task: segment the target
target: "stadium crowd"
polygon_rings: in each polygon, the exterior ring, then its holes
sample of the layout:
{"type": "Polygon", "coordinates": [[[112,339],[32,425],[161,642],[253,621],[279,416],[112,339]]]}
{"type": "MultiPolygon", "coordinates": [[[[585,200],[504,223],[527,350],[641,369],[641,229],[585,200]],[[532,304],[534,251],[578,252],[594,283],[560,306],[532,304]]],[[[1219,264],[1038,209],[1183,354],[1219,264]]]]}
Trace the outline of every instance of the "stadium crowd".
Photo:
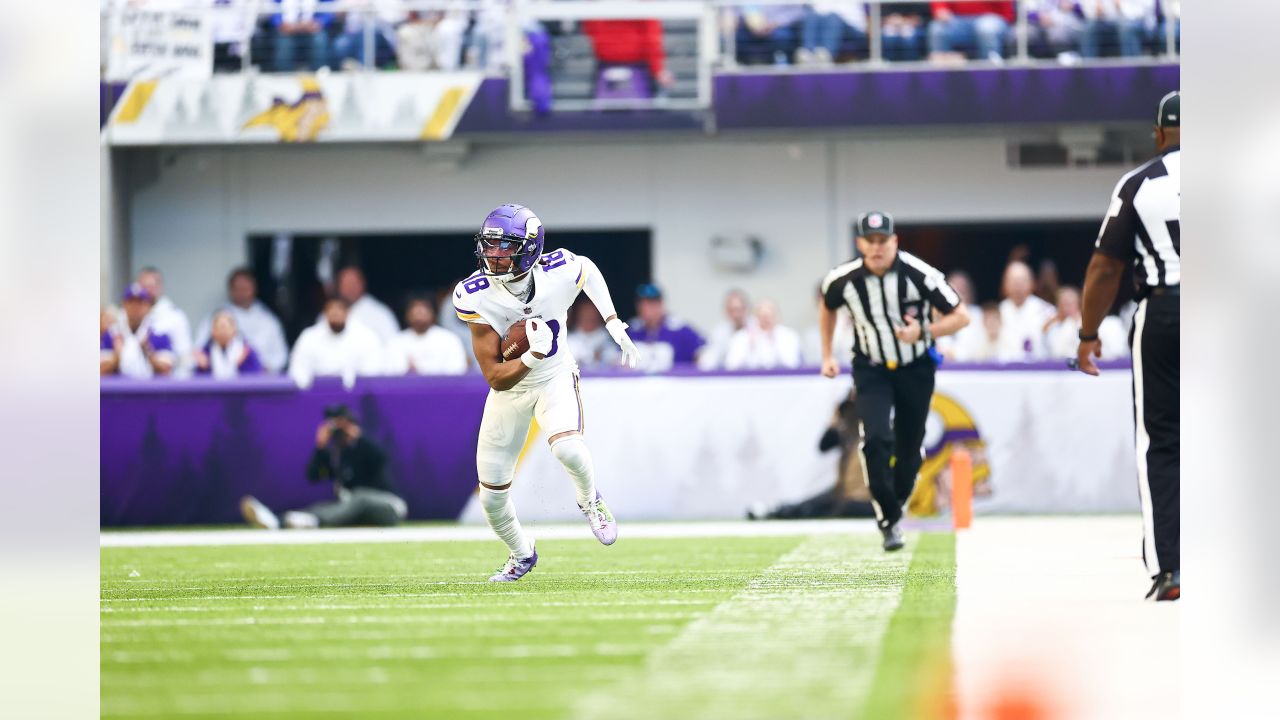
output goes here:
{"type": "MultiPolygon", "coordinates": [[[[215,70],[236,72],[249,63],[273,72],[369,67],[414,70],[473,68],[496,71],[504,65],[505,17],[509,4],[504,0],[482,0],[477,9],[441,2],[435,10],[411,9],[406,0],[330,0],[100,0],[107,30],[121,9],[216,8],[211,20],[215,70]]],[[[850,0],[821,0],[811,3],[746,5],[725,12],[722,29],[726,50],[732,37],[736,60],[742,64],[817,65],[865,59],[868,55],[869,4],[850,0]]],[[[1165,52],[1167,22],[1173,22],[1179,34],[1180,0],[1019,0],[1026,6],[1029,28],[1028,46],[1031,56],[1069,61],[1107,56],[1129,57],[1165,52]]],[[[885,2],[881,9],[884,60],[947,62],[968,58],[1000,62],[1014,53],[1018,1],[985,2],[885,2]]],[[[588,20],[581,23],[527,23],[526,65],[545,70],[549,57],[548,36],[580,33],[590,38],[599,63],[647,66],[657,87],[671,84],[671,73],[663,66],[662,27],[658,20],[588,20]]]]}
{"type": "MultiPolygon", "coordinates": [[[[259,299],[255,275],[245,268],[234,269],[226,279],[227,300],[206,312],[193,335],[187,314],[166,295],[162,274],[155,267],[144,267],[124,292],[119,306],[103,306],[100,321],[100,374],[137,378],[198,376],[225,379],[261,374],[287,374],[300,386],[307,387],[319,376],[338,376],[348,383],[358,376],[395,375],[461,375],[478,371],[469,347],[470,332],[453,312],[439,312],[439,297],[447,297],[449,290],[411,296],[403,305],[401,317],[368,290],[363,272],[357,266],[340,269],[316,322],[303,330],[290,348],[280,319],[259,299]]],[[[663,372],[675,369],[710,371],[772,370],[817,367],[821,361],[816,308],[814,325],[798,330],[779,323],[777,302],[767,298],[753,301],[745,291],[734,288],[724,298],[722,319],[705,333],[669,311],[661,287],[646,283],[635,290],[636,316],[630,319],[628,333],[642,351],[642,372],[663,372]]],[[[1036,362],[1074,357],[1081,316],[1079,289],[1059,284],[1052,262],[1043,263],[1037,275],[1016,250],[1004,269],[1000,301],[978,303],[971,278],[961,269],[947,275],[975,321],[954,336],[940,339],[937,350],[942,361],[996,363],[1036,362]]],[[[581,297],[571,310],[566,341],[582,369],[593,370],[618,367],[618,350],[591,304],[581,297]]],[[[1124,358],[1128,351],[1126,318],[1133,314],[1124,309],[1107,318],[1100,329],[1105,359],[1124,358]]],[[[843,313],[836,331],[835,348],[852,347],[852,327],[843,313]]]]}

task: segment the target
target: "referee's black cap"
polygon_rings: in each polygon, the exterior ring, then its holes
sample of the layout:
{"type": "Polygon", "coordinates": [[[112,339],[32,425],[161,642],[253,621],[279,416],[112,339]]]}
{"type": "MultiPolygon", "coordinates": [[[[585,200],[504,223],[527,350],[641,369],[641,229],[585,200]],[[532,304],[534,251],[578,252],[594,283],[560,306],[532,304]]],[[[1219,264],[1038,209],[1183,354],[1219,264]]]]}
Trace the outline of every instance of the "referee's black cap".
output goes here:
{"type": "Polygon", "coordinates": [[[1158,105],[1156,125],[1161,128],[1180,127],[1180,91],[1173,91],[1164,96],[1158,105]]]}
{"type": "Polygon", "coordinates": [[[873,234],[879,234],[890,235],[894,234],[894,220],[890,214],[879,211],[869,211],[860,215],[857,222],[856,234],[860,237],[866,237],[873,234]]]}

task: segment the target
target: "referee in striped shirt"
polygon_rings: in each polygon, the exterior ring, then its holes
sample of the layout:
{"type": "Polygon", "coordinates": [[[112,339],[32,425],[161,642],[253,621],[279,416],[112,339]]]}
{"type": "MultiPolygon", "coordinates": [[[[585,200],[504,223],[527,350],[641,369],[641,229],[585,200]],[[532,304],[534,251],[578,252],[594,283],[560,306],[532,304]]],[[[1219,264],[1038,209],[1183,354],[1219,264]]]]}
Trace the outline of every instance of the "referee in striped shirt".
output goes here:
{"type": "Polygon", "coordinates": [[[1137,468],[1144,524],[1143,557],[1154,583],[1146,597],[1159,601],[1177,600],[1180,596],[1179,316],[1180,262],[1180,94],[1176,91],[1165,96],[1158,105],[1155,132],[1159,155],[1122,177],[1114,191],[1085,277],[1077,368],[1091,375],[1099,374],[1092,358],[1102,355],[1098,328],[1114,300],[1126,270],[1133,267],[1139,300],[1131,335],[1137,468]]]}
{"type": "Polygon", "coordinates": [[[837,313],[843,307],[851,312],[855,334],[853,353],[853,378],[857,394],[856,411],[864,432],[863,452],[868,482],[886,552],[903,548],[903,539],[899,523],[923,459],[925,427],[935,383],[936,363],[930,351],[936,338],[955,333],[969,323],[969,317],[957,293],[946,282],[942,273],[918,258],[899,250],[893,219],[887,213],[872,211],[858,217],[856,244],[861,257],[835,268],[823,279],[820,318],[823,376],[835,378],[840,370],[831,348],[837,313]],[[935,308],[941,317],[932,319],[935,308]]]}

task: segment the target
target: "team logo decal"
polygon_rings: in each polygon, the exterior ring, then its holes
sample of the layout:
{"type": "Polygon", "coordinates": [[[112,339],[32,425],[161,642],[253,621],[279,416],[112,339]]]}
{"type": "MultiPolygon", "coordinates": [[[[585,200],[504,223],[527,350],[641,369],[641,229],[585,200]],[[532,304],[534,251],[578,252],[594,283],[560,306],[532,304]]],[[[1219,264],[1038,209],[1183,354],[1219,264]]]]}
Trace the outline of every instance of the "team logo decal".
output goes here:
{"type": "Polygon", "coordinates": [[[282,142],[305,142],[314,141],[320,133],[328,127],[330,116],[325,99],[317,80],[313,77],[305,76],[299,79],[302,90],[301,96],[295,101],[289,102],[280,97],[273,98],[271,107],[251,117],[242,128],[265,127],[275,128],[282,142]]]}
{"type": "Polygon", "coordinates": [[[883,226],[883,217],[878,214],[871,214],[868,218],[867,223],[869,227],[874,228],[879,228],[883,226]]]}
{"type": "Polygon", "coordinates": [[[526,223],[526,238],[531,239],[536,237],[540,231],[542,227],[540,220],[535,217],[530,217],[526,223]]]}
{"type": "Polygon", "coordinates": [[[950,460],[953,453],[960,448],[966,448],[972,457],[974,498],[991,496],[990,471],[985,444],[969,412],[955,399],[941,392],[935,392],[932,398],[925,444],[925,456],[915,488],[908,502],[908,511],[915,516],[933,516],[949,509],[951,494],[950,460]]]}

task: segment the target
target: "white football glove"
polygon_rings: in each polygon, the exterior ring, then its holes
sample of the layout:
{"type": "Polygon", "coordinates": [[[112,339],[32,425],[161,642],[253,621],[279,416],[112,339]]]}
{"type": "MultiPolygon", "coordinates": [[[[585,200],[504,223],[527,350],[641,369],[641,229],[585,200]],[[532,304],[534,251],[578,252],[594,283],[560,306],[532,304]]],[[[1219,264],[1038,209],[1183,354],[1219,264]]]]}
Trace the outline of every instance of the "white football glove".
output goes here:
{"type": "Polygon", "coordinates": [[[530,349],[521,356],[521,361],[531,368],[542,361],[550,351],[553,343],[553,332],[544,321],[535,318],[528,321],[526,328],[526,334],[530,344],[530,349]],[[531,354],[535,352],[542,354],[544,358],[537,358],[531,354]]]}
{"type": "Polygon", "coordinates": [[[626,332],[628,325],[616,317],[606,323],[606,329],[622,351],[622,364],[629,368],[635,368],[640,360],[640,354],[637,348],[626,332]]]}

